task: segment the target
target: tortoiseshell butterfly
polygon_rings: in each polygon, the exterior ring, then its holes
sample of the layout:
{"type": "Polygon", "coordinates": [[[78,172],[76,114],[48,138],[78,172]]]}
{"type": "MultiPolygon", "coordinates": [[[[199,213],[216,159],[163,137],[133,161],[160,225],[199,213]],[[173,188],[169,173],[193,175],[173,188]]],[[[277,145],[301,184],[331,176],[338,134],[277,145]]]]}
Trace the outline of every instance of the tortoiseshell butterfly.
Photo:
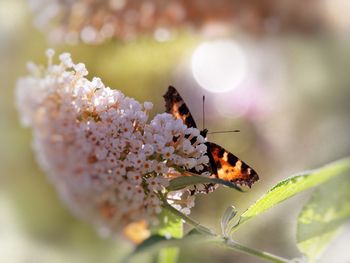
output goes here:
{"type": "MultiPolygon", "coordinates": [[[[250,186],[259,179],[257,173],[249,166],[237,157],[217,144],[210,142],[206,142],[207,152],[210,162],[210,167],[205,168],[217,178],[237,184],[250,186]]],[[[164,97],[166,104],[166,112],[171,114],[177,118],[182,120],[187,127],[197,128],[196,124],[187,106],[177,90],[170,85],[164,97]]],[[[201,135],[206,138],[208,130],[206,129],[201,131],[201,135]]],[[[211,191],[209,186],[207,188],[207,192],[211,191]]]]}

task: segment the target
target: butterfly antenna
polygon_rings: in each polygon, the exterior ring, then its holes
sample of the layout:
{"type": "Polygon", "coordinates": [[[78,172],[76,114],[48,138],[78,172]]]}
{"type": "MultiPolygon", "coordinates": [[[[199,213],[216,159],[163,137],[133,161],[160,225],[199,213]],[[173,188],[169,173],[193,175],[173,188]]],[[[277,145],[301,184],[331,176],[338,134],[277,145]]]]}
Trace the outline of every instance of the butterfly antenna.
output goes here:
{"type": "Polygon", "coordinates": [[[202,112],[203,120],[202,122],[203,126],[203,131],[205,128],[205,97],[203,94],[202,112]]]}
{"type": "Polygon", "coordinates": [[[208,132],[208,134],[212,134],[225,133],[229,133],[240,132],[240,130],[230,130],[228,131],[220,131],[208,132]]]}

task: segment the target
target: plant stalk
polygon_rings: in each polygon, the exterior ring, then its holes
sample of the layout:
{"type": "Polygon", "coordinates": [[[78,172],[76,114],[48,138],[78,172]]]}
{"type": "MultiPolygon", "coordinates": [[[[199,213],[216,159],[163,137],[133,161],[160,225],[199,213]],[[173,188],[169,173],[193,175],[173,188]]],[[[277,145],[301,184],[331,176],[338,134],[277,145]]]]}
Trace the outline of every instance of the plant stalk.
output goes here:
{"type": "Polygon", "coordinates": [[[287,263],[291,261],[289,260],[270,253],[258,250],[248,247],[245,246],[234,241],[230,239],[226,239],[225,242],[225,246],[232,249],[237,250],[246,254],[257,257],[266,261],[278,263],[287,263]]]}
{"type": "Polygon", "coordinates": [[[202,225],[198,222],[192,219],[179,211],[172,206],[164,200],[163,199],[163,204],[164,208],[165,208],[174,214],[182,219],[187,223],[190,225],[192,225],[195,229],[204,234],[214,236],[216,235],[213,230],[210,229],[202,225]]]}
{"type": "Polygon", "coordinates": [[[275,255],[267,252],[262,251],[247,247],[236,242],[228,238],[222,238],[218,235],[212,230],[202,225],[198,222],[187,216],[176,209],[167,202],[165,197],[162,197],[163,207],[174,214],[182,219],[187,223],[192,226],[201,233],[204,234],[219,238],[218,240],[214,240],[215,243],[223,244],[227,247],[241,252],[249,255],[257,257],[264,260],[276,263],[286,263],[290,262],[289,260],[275,255]]]}

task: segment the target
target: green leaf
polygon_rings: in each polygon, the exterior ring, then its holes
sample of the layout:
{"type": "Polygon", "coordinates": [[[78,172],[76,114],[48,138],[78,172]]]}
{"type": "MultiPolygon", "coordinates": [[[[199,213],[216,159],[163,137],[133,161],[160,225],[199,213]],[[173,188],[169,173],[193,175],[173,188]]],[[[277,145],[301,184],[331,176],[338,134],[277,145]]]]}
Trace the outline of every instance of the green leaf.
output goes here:
{"type": "Polygon", "coordinates": [[[219,184],[224,185],[239,191],[243,193],[243,190],[235,184],[231,182],[216,178],[210,178],[202,176],[190,175],[192,176],[184,176],[178,177],[170,181],[170,185],[166,188],[170,191],[173,191],[182,189],[188,186],[199,184],[207,184],[211,183],[214,184],[219,184]]]}
{"type": "Polygon", "coordinates": [[[176,209],[171,205],[165,201],[163,204],[164,209],[169,210],[167,211],[182,219],[189,224],[190,224],[199,232],[205,234],[215,235],[215,232],[212,230],[202,225],[190,218],[185,215],[176,209]]]}
{"type": "Polygon", "coordinates": [[[132,253],[132,257],[133,256],[137,254],[151,249],[155,249],[158,248],[158,249],[169,246],[175,244],[177,240],[181,240],[179,239],[167,239],[166,237],[159,235],[152,235],[141,243],[141,244],[138,245],[132,253]],[[167,243],[167,245],[163,245],[163,241],[167,243]],[[171,242],[167,242],[171,240],[174,240],[174,242],[170,243],[171,242]]]}
{"type": "Polygon", "coordinates": [[[350,158],[345,158],[318,169],[302,173],[291,177],[281,182],[276,185],[271,189],[246,211],[241,215],[240,222],[239,226],[247,221],[272,207],[281,202],[301,192],[321,184],[335,177],[344,173],[350,173],[350,158]]]}
{"type": "Polygon", "coordinates": [[[161,249],[158,255],[158,263],[175,263],[178,261],[179,249],[180,248],[174,247],[168,247],[170,248],[165,248],[161,249]]]}
{"type": "Polygon", "coordinates": [[[237,213],[237,211],[234,206],[230,206],[225,210],[224,214],[221,219],[221,227],[222,233],[224,237],[228,237],[229,233],[231,230],[233,226],[234,222],[232,221],[237,213]]]}
{"type": "Polygon", "coordinates": [[[298,247],[308,258],[310,262],[315,261],[320,254],[337,233],[340,226],[350,218],[350,173],[346,173],[343,175],[335,178],[317,188],[308,202],[302,210],[298,218],[297,237],[298,247]]]}
{"type": "Polygon", "coordinates": [[[155,251],[161,249],[172,247],[178,247],[193,246],[193,244],[199,244],[208,242],[212,242],[217,240],[217,238],[213,236],[200,233],[197,231],[192,231],[183,238],[167,238],[163,236],[159,235],[153,235],[144,241],[144,242],[137,246],[133,252],[129,257],[129,258],[138,254],[146,252],[155,251]]]}
{"type": "MultiPolygon", "coordinates": [[[[163,209],[162,213],[158,217],[160,222],[158,226],[152,229],[152,233],[165,237],[166,239],[175,238],[181,238],[183,235],[183,224],[181,219],[177,217],[173,214],[165,209],[163,209]]],[[[178,258],[179,249],[175,247],[167,247],[169,248],[164,248],[159,251],[158,258],[158,263],[176,263],[178,258]]]]}
{"type": "Polygon", "coordinates": [[[159,225],[155,227],[153,227],[152,232],[152,234],[156,234],[169,238],[181,238],[183,235],[183,224],[181,219],[169,211],[165,209],[163,209],[161,213],[160,213],[158,217],[159,221],[159,225]]]}

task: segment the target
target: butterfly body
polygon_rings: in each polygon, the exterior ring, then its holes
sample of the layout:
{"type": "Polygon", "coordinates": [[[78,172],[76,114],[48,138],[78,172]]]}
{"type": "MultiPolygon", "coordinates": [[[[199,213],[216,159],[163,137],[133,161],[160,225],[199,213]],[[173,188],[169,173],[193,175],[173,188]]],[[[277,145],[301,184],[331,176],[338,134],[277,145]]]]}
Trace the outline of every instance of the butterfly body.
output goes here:
{"type": "MultiPolygon", "coordinates": [[[[211,172],[214,176],[220,179],[242,185],[246,185],[250,187],[253,183],[259,179],[257,173],[249,166],[237,157],[222,147],[212,142],[206,142],[207,150],[207,155],[209,158],[209,167],[204,168],[211,172]]],[[[170,85],[164,97],[166,104],[166,112],[170,113],[176,118],[182,120],[187,127],[197,128],[196,124],[187,106],[177,90],[170,85]]],[[[208,130],[203,128],[201,135],[206,138],[208,130]]],[[[213,187],[207,186],[208,189],[213,187]]]]}

